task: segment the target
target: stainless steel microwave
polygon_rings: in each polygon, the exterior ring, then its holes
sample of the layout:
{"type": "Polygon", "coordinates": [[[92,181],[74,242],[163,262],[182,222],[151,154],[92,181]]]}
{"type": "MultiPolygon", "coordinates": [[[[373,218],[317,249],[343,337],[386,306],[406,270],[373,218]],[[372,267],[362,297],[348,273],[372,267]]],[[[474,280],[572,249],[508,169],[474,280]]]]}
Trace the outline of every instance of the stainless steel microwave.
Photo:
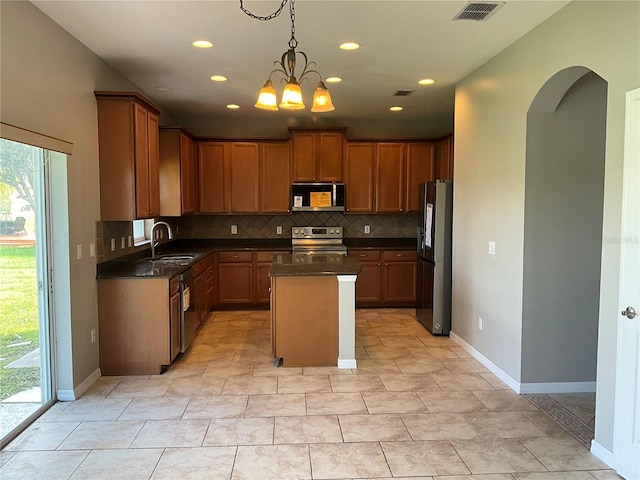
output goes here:
{"type": "Polygon", "coordinates": [[[345,187],[343,183],[321,183],[293,183],[291,191],[292,211],[344,211],[345,207],[345,187]]]}

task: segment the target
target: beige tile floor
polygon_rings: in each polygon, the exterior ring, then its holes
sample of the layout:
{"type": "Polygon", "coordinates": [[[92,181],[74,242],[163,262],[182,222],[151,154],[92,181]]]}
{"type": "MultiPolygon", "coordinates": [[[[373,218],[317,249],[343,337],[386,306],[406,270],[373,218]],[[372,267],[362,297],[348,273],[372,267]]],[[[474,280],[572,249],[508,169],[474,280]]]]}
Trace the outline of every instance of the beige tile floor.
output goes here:
{"type": "Polygon", "coordinates": [[[161,376],[102,377],[78,401],[57,404],[0,453],[1,479],[258,479],[380,479],[399,478],[447,480],[612,480],[620,478],[528,399],[514,393],[449,338],[433,337],[416,321],[412,310],[359,310],[356,317],[358,370],[341,370],[331,367],[282,369],[275,366],[270,351],[268,312],[220,312],[210,315],[191,349],[161,376]]]}

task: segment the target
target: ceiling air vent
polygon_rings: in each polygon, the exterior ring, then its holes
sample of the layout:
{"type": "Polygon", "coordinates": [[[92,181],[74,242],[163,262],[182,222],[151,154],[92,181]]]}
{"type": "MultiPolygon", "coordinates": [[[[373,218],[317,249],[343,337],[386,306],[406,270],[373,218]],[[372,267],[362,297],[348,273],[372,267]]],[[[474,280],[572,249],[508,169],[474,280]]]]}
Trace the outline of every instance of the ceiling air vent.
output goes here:
{"type": "Polygon", "coordinates": [[[505,3],[503,2],[470,2],[452,19],[456,20],[486,21],[491,16],[505,3]]]}
{"type": "Polygon", "coordinates": [[[402,97],[410,96],[416,90],[398,90],[392,95],[395,96],[404,96],[402,97]]]}

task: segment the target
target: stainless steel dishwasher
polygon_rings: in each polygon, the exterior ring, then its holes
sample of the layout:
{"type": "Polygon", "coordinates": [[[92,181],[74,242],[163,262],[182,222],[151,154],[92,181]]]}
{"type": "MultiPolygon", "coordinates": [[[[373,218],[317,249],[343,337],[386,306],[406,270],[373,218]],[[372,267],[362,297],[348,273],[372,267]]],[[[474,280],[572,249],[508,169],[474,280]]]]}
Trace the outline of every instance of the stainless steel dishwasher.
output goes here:
{"type": "Polygon", "coordinates": [[[193,270],[191,268],[180,275],[181,314],[180,319],[180,337],[181,335],[180,352],[182,353],[186,352],[196,336],[196,331],[199,325],[198,316],[195,303],[195,294],[193,270]]]}

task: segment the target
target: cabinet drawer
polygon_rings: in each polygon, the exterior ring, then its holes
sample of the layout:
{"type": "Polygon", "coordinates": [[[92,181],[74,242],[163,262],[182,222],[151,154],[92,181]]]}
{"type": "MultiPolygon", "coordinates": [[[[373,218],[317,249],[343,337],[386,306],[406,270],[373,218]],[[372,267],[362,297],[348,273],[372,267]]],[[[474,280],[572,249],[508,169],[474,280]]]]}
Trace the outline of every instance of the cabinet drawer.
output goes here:
{"type": "Polygon", "coordinates": [[[279,254],[287,253],[289,252],[281,251],[258,251],[260,252],[256,252],[256,262],[259,263],[271,262],[275,256],[279,254]]]}
{"type": "Polygon", "coordinates": [[[237,251],[233,252],[218,252],[218,259],[219,263],[241,263],[252,262],[252,252],[246,251],[237,251]]]}
{"type": "Polygon", "coordinates": [[[213,265],[213,257],[210,256],[203,259],[196,263],[193,267],[193,274],[195,278],[197,276],[204,272],[207,268],[213,265]]]}
{"type": "Polygon", "coordinates": [[[179,292],[179,277],[177,276],[170,279],[169,288],[169,292],[170,296],[179,292]]]}
{"type": "Polygon", "coordinates": [[[364,262],[372,262],[380,260],[380,251],[376,250],[352,250],[354,251],[349,251],[348,255],[353,258],[359,261],[364,262]]]}
{"type": "Polygon", "coordinates": [[[411,250],[402,251],[400,250],[390,250],[383,252],[383,259],[386,261],[416,261],[417,255],[415,251],[411,250]]]}

